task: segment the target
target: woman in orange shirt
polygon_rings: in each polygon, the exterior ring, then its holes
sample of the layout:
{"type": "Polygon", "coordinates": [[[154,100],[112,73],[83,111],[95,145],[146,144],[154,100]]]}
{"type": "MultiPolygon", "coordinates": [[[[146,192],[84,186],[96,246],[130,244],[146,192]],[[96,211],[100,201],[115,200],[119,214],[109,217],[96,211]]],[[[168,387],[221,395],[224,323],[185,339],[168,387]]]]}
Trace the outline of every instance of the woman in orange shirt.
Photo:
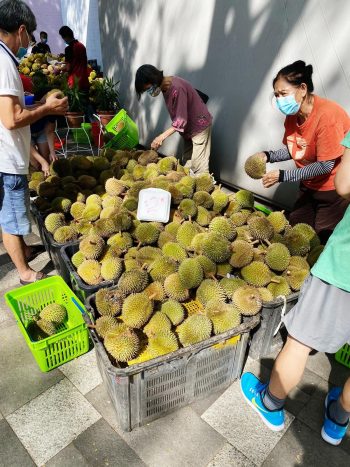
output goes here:
{"type": "Polygon", "coordinates": [[[313,226],[324,244],[336,225],[341,219],[349,203],[336,193],[334,183],[334,178],[345,148],[340,143],[350,128],[350,118],[344,109],[334,102],[313,94],[312,67],[299,60],[281,69],[273,80],[274,93],[277,106],[282,113],[286,115],[285,124],[285,131],[283,141],[285,148],[275,151],[265,151],[257,154],[267,162],[273,163],[293,159],[297,168],[293,170],[274,170],[266,173],[262,179],[264,187],[267,188],[282,182],[300,182],[300,195],[290,215],[289,221],[293,225],[303,222],[313,226]]]}

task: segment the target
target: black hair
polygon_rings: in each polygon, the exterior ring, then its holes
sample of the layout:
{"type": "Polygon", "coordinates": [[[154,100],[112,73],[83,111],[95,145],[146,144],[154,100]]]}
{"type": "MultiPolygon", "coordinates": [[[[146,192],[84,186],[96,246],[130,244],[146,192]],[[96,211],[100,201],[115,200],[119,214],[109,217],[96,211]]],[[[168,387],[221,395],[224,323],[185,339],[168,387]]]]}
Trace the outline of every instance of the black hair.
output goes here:
{"type": "Polygon", "coordinates": [[[144,91],[144,86],[148,84],[160,86],[164,78],[163,71],[159,70],[154,66],[149,64],[145,64],[138,68],[135,77],[135,88],[137,95],[138,99],[140,99],[141,95],[144,91]]]}
{"type": "Polygon", "coordinates": [[[74,38],[74,34],[72,30],[72,29],[65,25],[60,28],[59,33],[63,38],[67,37],[68,38],[74,38]]]}
{"type": "Polygon", "coordinates": [[[294,86],[297,87],[304,83],[306,84],[308,93],[312,93],[314,89],[312,78],[313,69],[312,65],[307,65],[303,60],[298,60],[289,65],[286,66],[279,71],[273,81],[273,88],[277,80],[281,78],[285,79],[289,83],[294,86]]]}
{"type": "Polygon", "coordinates": [[[17,31],[22,24],[26,27],[28,34],[30,34],[35,30],[37,26],[36,19],[32,11],[27,4],[20,0],[2,0],[0,3],[0,29],[1,29],[10,33],[17,31]]]}
{"type": "Polygon", "coordinates": [[[45,36],[47,39],[48,35],[47,32],[43,31],[41,31],[40,34],[40,36],[45,36]]]}

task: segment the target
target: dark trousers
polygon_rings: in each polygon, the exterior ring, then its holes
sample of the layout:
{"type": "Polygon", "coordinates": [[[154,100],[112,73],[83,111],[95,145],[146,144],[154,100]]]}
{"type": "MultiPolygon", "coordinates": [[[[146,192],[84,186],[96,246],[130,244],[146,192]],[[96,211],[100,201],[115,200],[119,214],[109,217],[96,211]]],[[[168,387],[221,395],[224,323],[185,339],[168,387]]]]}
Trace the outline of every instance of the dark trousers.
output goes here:
{"type": "Polygon", "coordinates": [[[349,204],[349,202],[337,194],[335,190],[325,191],[315,191],[301,186],[299,198],[297,200],[289,217],[289,221],[292,226],[298,223],[306,223],[312,226],[321,239],[321,243],[325,244],[335,227],[342,218],[349,204]]]}

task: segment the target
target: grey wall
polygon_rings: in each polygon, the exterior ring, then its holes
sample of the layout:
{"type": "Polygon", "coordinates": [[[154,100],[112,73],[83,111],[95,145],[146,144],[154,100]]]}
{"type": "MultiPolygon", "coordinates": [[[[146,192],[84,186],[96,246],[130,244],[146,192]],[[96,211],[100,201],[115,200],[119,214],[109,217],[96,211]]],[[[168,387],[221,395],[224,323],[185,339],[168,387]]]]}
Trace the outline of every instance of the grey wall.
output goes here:
{"type": "MultiPolygon", "coordinates": [[[[350,12],[350,2],[346,0],[176,0],[99,0],[99,12],[104,68],[106,74],[121,80],[121,98],[129,112],[139,125],[141,142],[147,145],[160,132],[171,125],[161,96],[155,99],[144,96],[138,103],[133,86],[135,72],[141,64],[150,63],[164,70],[165,74],[182,76],[210,96],[209,108],[214,117],[212,152],[212,169],[219,178],[226,183],[246,188],[286,206],[292,206],[297,190],[296,184],[285,184],[266,190],[259,181],[250,180],[241,168],[246,157],[259,150],[281,147],[283,132],[283,117],[276,109],[272,100],[271,80],[281,67],[297,59],[303,59],[314,66],[315,93],[335,100],[350,111],[348,43],[348,20],[350,12]]],[[[181,137],[174,135],[161,148],[167,154],[181,152],[181,137]]]]}

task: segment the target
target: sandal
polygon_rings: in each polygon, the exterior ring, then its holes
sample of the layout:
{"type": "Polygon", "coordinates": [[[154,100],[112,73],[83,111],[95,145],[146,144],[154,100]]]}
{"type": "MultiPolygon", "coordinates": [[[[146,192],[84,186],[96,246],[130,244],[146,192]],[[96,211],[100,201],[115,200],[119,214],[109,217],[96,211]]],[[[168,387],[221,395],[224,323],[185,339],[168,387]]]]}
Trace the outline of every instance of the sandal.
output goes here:
{"type": "Polygon", "coordinates": [[[44,246],[42,245],[34,245],[32,246],[31,247],[31,252],[28,258],[26,258],[27,263],[28,262],[30,262],[33,260],[42,253],[46,251],[44,246]]]}
{"type": "Polygon", "coordinates": [[[39,271],[36,275],[36,279],[33,281],[25,281],[21,279],[20,280],[20,284],[23,285],[27,285],[32,284],[40,280],[44,279],[48,277],[46,274],[39,271]]]}

